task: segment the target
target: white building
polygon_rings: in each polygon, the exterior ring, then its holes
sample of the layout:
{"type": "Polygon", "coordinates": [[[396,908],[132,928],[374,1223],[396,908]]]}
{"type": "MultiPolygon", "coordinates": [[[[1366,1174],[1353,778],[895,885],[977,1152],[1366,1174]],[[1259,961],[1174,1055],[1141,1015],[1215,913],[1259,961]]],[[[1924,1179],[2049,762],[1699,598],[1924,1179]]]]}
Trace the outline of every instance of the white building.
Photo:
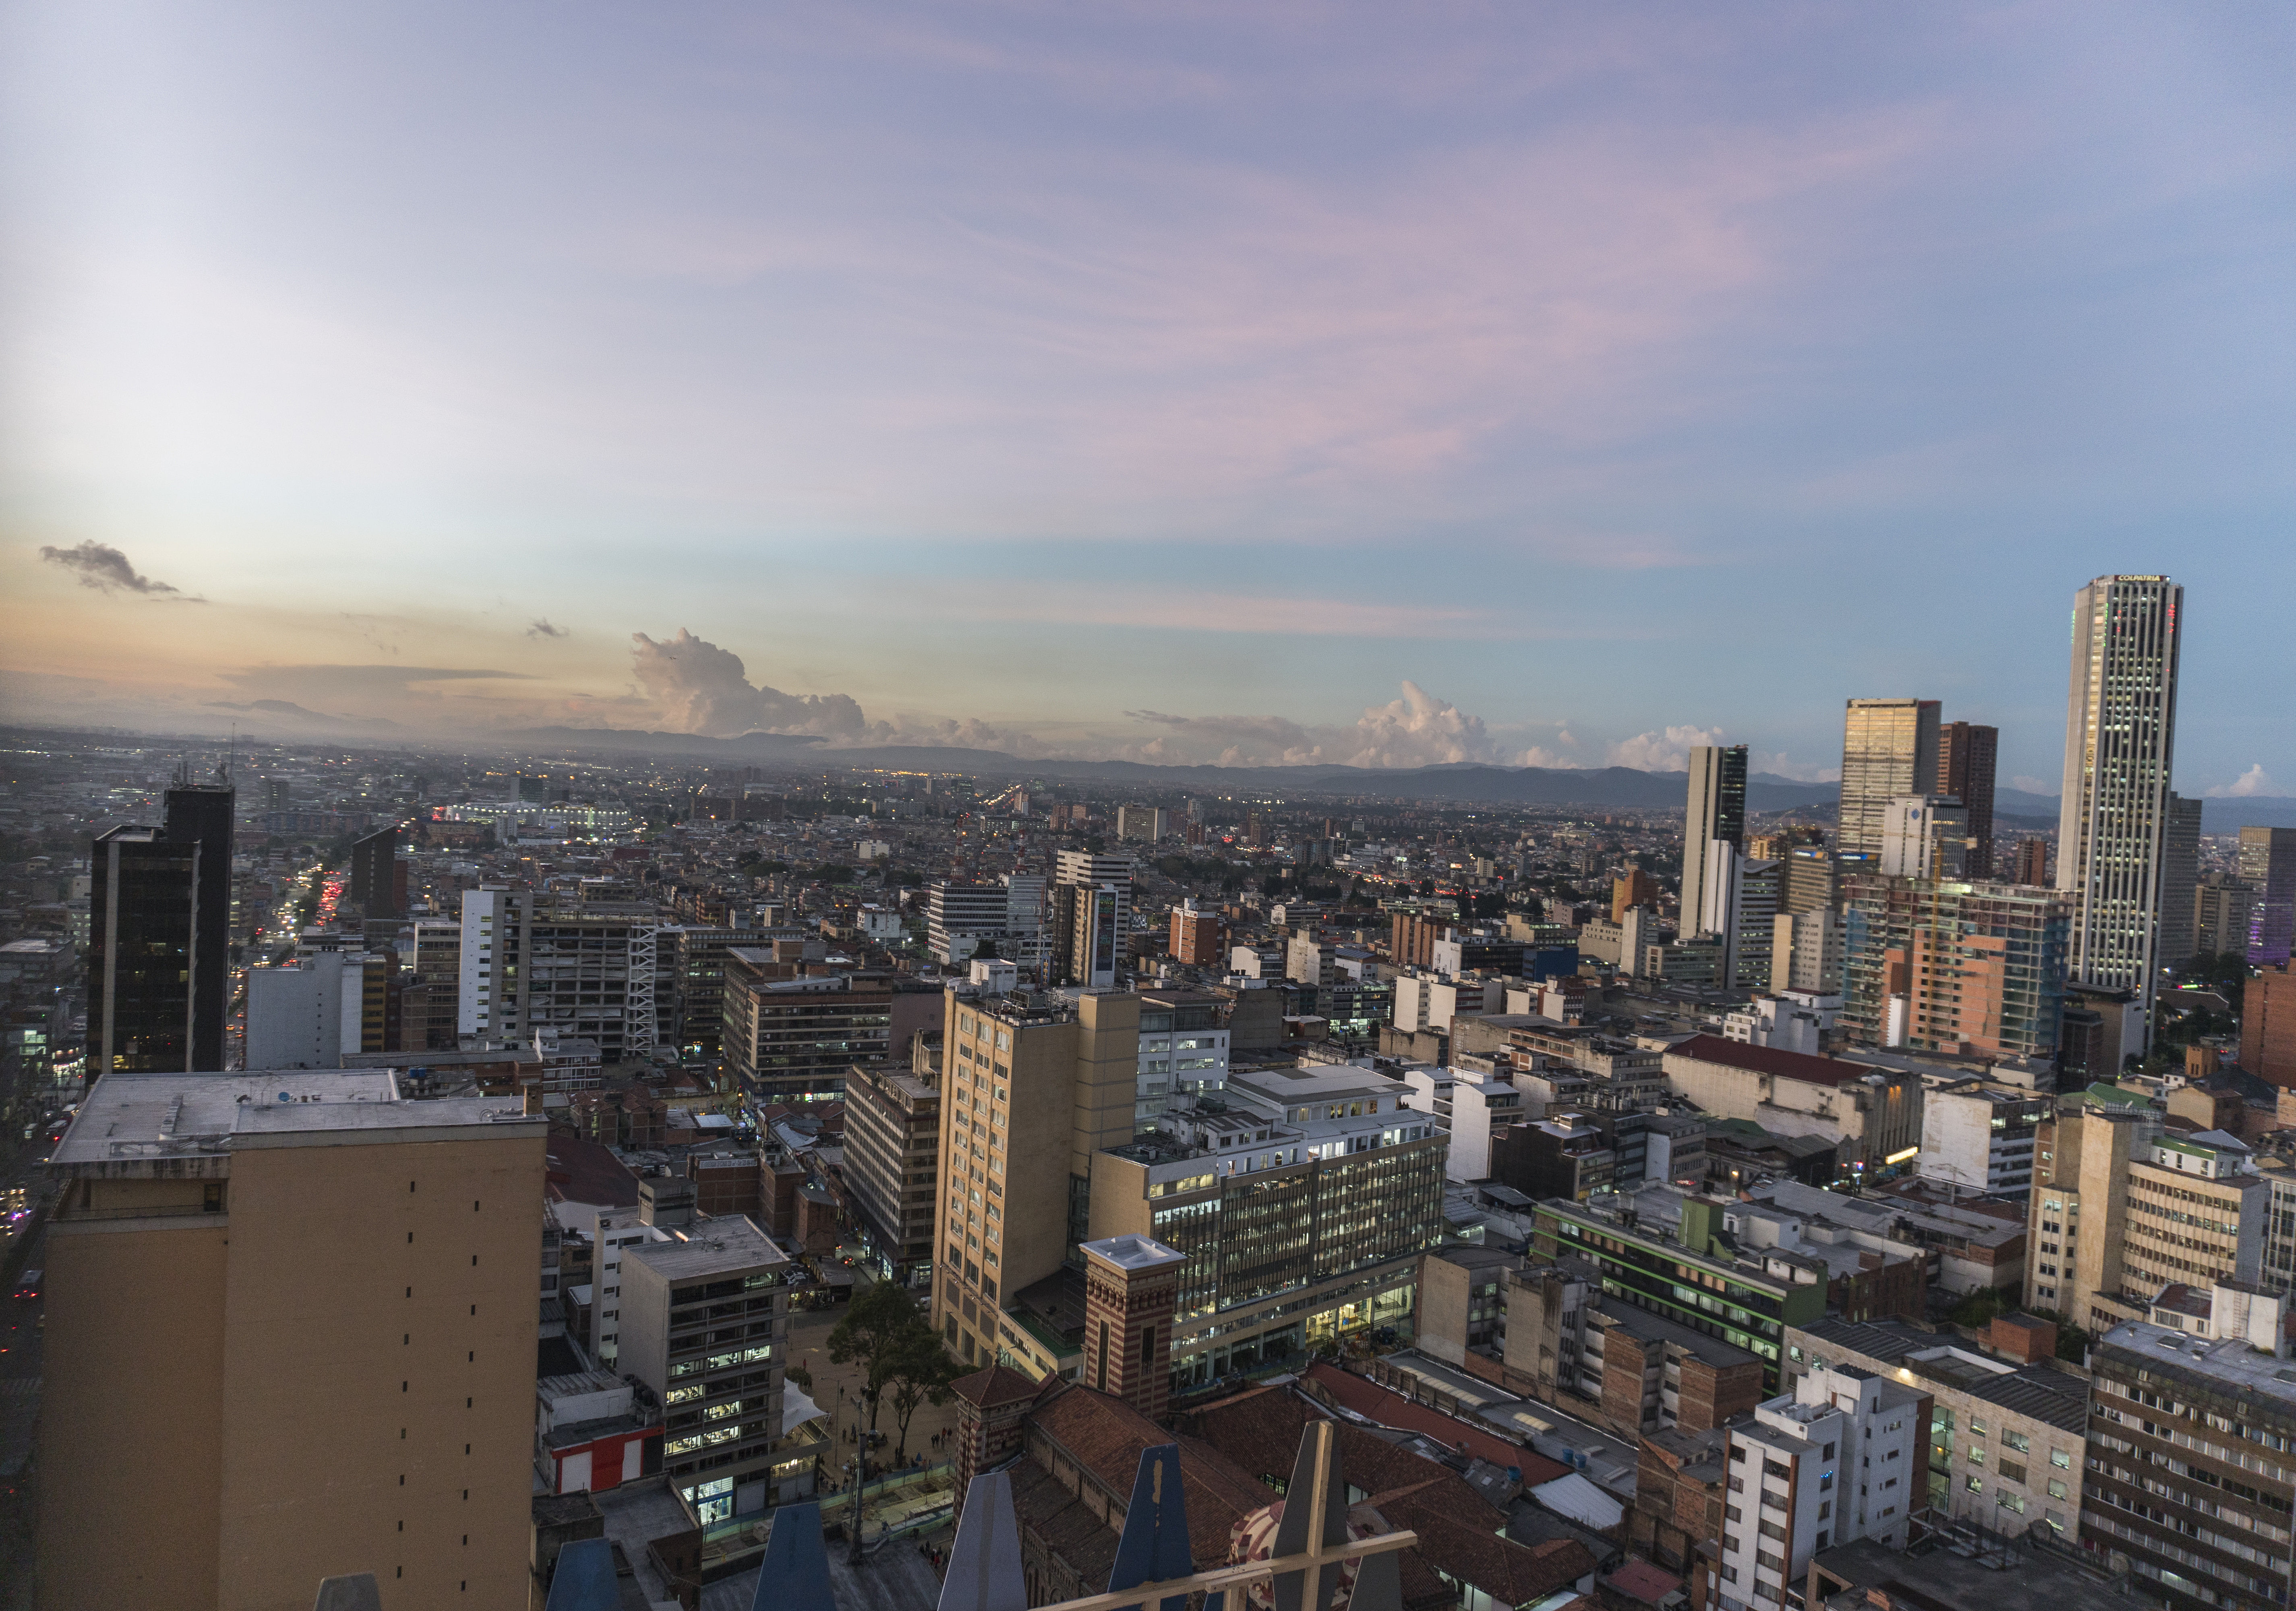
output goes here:
{"type": "Polygon", "coordinates": [[[1823,1055],[1825,1036],[1832,1031],[1841,1007],[1841,996],[1790,991],[1756,996],[1747,1005],[1724,1015],[1724,1038],[1754,1046],[1776,1048],[1813,1056],[1823,1055]]]}
{"type": "Polygon", "coordinates": [[[1724,1611],[1759,1611],[1785,1606],[1789,1590],[1800,1590],[1814,1554],[1838,1545],[1874,1537],[1893,1549],[1905,1548],[1910,1512],[1928,1504],[1926,1451],[1931,1408],[1931,1394],[1855,1368],[1813,1369],[1795,1383],[1795,1391],[1758,1405],[1752,1422],[1735,1426],[1728,1434],[1726,1508],[1718,1574],[1724,1611]]]}
{"type": "Polygon", "coordinates": [[[249,969],[247,978],[246,1053],[244,1065],[249,1068],[334,1069],[342,1066],[342,1054],[367,1049],[363,1040],[370,969],[379,987],[387,982],[385,957],[319,950],[283,966],[249,969]]]}
{"type": "Polygon", "coordinates": [[[1772,920],[1772,953],[1770,983],[1775,990],[1839,996],[1842,989],[1844,950],[1841,915],[1830,907],[1813,911],[1779,914],[1772,920]]]}
{"type": "Polygon", "coordinates": [[[463,892],[457,1033],[503,1041],[526,1040],[537,1028],[596,1043],[605,1063],[619,1063],[654,1048],[663,1027],[655,1014],[662,924],[647,913],[537,905],[532,893],[494,887],[463,892]]]}
{"type": "Polygon", "coordinates": [[[1398,1028],[1415,1032],[1430,1029],[1448,1034],[1456,1017],[1486,1015],[1504,1010],[1505,985],[1503,979],[1472,974],[1454,979],[1424,970],[1412,969],[1398,975],[1392,1020],[1398,1028]]]}
{"type": "Polygon", "coordinates": [[[1447,1178],[1461,1181],[1482,1180],[1490,1178],[1491,1141],[1495,1131],[1505,1125],[1535,1117],[1525,1093],[1498,1076],[1462,1070],[1414,1067],[1403,1071],[1407,1090],[1401,1099],[1404,1106],[1429,1114],[1450,1133],[1446,1165],[1447,1178]]]}
{"type": "Polygon", "coordinates": [[[1287,981],[1321,987],[1332,983],[1334,945],[1320,941],[1311,933],[1300,933],[1291,935],[1286,949],[1284,975],[1287,981]]]}
{"type": "Polygon", "coordinates": [[[1921,1148],[1917,1166],[1919,1174],[1970,1192],[2025,1193],[2032,1186],[2037,1126],[2053,1116],[2052,1098],[1973,1079],[1933,1087],[1924,1093],[1921,1148]]]}
{"type": "Polygon", "coordinates": [[[1928,879],[1959,879],[1965,876],[1969,833],[1967,810],[1949,796],[1915,794],[1892,798],[1884,810],[1880,870],[1886,875],[1928,879]]]}

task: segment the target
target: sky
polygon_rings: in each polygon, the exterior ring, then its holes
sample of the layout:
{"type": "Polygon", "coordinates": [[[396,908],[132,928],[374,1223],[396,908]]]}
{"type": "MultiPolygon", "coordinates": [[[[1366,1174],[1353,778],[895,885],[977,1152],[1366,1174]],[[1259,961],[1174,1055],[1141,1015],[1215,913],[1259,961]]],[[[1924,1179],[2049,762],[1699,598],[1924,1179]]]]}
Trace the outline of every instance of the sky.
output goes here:
{"type": "Polygon", "coordinates": [[[18,0],[0,23],[0,717],[40,722],[478,736],[536,725],[785,731],[1147,760],[1676,766],[1691,743],[1747,743],[1759,770],[1834,776],[1845,698],[1921,695],[2002,731],[2002,780],[2056,791],[2072,591],[2097,573],[2168,571],[2188,588],[2176,784],[2185,793],[2296,794],[2296,702],[2285,697],[2296,568],[2296,14],[2280,4],[1413,5],[518,4],[348,6],[18,0]]]}

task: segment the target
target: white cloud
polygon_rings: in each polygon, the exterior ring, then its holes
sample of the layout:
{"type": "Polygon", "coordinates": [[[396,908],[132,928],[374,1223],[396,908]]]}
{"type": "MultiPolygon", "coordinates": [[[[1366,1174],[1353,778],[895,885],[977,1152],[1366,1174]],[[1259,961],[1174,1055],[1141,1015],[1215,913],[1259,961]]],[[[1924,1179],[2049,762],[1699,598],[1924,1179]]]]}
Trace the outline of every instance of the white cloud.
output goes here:
{"type": "Polygon", "coordinates": [[[2256,763],[2230,785],[2212,786],[2204,792],[2210,797],[2244,798],[2264,796],[2277,796],[2281,792],[2277,785],[2265,771],[2260,763],[2256,763]]]}
{"type": "Polygon", "coordinates": [[[2052,794],[2058,792],[2060,785],[2048,780],[2027,775],[2018,775],[2011,780],[2013,786],[2021,791],[2042,794],[2052,794]]]}
{"type": "Polygon", "coordinates": [[[1722,729],[1705,729],[1690,726],[1674,726],[1660,731],[1646,732],[1612,744],[1608,754],[1608,764],[1663,773],[1685,769],[1689,748],[1720,744],[1724,736],[1722,729]]]}
{"type": "Polygon", "coordinates": [[[1401,698],[1366,709],[1350,727],[1311,727],[1283,717],[1236,715],[1190,717],[1150,711],[1127,711],[1133,719],[1153,724],[1163,730],[1145,744],[1123,744],[1099,757],[1161,764],[1217,764],[1233,766],[1345,765],[1366,768],[1411,768],[1447,763],[1536,764],[1503,751],[1479,718],[1406,680],[1401,685],[1401,698]]]}
{"type": "Polygon", "coordinates": [[[1824,766],[1795,761],[1784,752],[1751,754],[1749,773],[1766,773],[1794,781],[1814,783],[1840,781],[1841,772],[1839,766],[1824,766]]]}
{"type": "Polygon", "coordinates": [[[660,719],[671,731],[725,736],[761,730],[849,738],[865,732],[867,724],[859,705],[847,695],[795,695],[749,682],[742,658],[680,628],[675,638],[657,643],[644,633],[633,634],[634,670],[639,685],[660,711],[660,719]]]}

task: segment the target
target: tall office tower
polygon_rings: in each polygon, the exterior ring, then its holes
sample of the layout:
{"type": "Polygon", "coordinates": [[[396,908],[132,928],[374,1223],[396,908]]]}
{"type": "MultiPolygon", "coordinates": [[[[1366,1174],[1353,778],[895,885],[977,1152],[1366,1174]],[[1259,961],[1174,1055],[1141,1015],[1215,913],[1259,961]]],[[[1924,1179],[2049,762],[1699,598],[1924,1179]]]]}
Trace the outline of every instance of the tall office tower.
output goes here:
{"type": "Polygon", "coordinates": [[[1884,875],[1932,879],[1965,879],[1970,839],[1966,810],[1955,801],[1925,795],[1907,795],[1890,801],[1885,815],[1879,869],[1884,875]]]}
{"type": "Polygon", "coordinates": [[[2236,874],[2254,890],[2245,948],[2248,960],[2256,966],[2275,966],[2289,960],[2296,933],[2296,828],[2243,826],[2240,831],[2236,874]]]}
{"type": "Polygon", "coordinates": [[[195,1040],[194,978],[201,844],[170,840],[160,828],[123,826],[99,835],[93,845],[88,968],[88,1048],[94,1073],[188,1072],[195,1040]]]}
{"type": "Polygon", "coordinates": [[[1993,877],[1992,836],[1998,732],[1997,727],[1957,721],[1939,725],[1938,775],[1932,792],[1958,800],[1967,812],[1970,848],[1966,876],[1979,881],[1993,877]]]}
{"type": "Polygon", "coordinates": [[[2202,875],[2195,887],[2190,940],[2192,954],[2214,956],[2228,951],[2245,955],[2254,892],[2247,881],[2220,871],[2202,875]]]}
{"type": "Polygon", "coordinates": [[[1697,932],[1720,937],[1724,943],[1719,983],[1723,988],[1762,989],[1770,983],[1774,920],[1779,909],[1782,878],[1780,863],[1744,858],[1730,842],[1718,839],[1710,845],[1703,876],[1706,897],[1696,925],[1697,932]]]}
{"type": "Polygon", "coordinates": [[[2202,818],[2202,801],[2169,793],[2161,870],[2157,963],[2161,969],[2172,969],[2191,958],[2202,818]]]}
{"type": "Polygon", "coordinates": [[[1780,911],[1793,914],[1833,909],[1836,904],[1838,863],[1833,850],[1822,844],[1795,845],[1782,862],[1783,875],[1780,911]]]}
{"type": "Polygon", "coordinates": [[[1891,800],[1926,792],[1934,784],[1939,764],[1939,701],[1910,699],[1853,699],[1847,702],[1837,842],[1840,851],[1880,852],[1887,811],[1891,800]]]}
{"type": "Polygon", "coordinates": [[[2013,873],[2013,882],[2034,886],[2054,887],[2049,875],[2049,846],[2047,841],[2036,837],[2029,837],[2021,842],[2016,853],[2013,873]]]}
{"type": "Polygon", "coordinates": [[[191,965],[192,1036],[188,1070],[219,1073],[224,1067],[224,1039],[232,990],[230,944],[235,793],[220,768],[212,785],[177,784],[165,793],[165,833],[169,841],[199,844],[197,906],[193,916],[195,941],[191,965]]]}
{"type": "Polygon", "coordinates": [[[292,784],[287,779],[266,779],[265,784],[265,796],[267,809],[274,811],[292,809],[292,784]]]}
{"type": "Polygon", "coordinates": [[[1005,886],[990,884],[972,884],[937,879],[927,887],[928,943],[932,955],[943,964],[952,966],[966,959],[985,945],[993,949],[1005,936],[1009,900],[1005,886]]]}
{"type": "Polygon", "coordinates": [[[458,958],[460,982],[457,1013],[457,1034],[505,1040],[521,1038],[524,979],[522,954],[532,910],[532,893],[495,886],[463,892],[462,930],[458,958]]]}
{"type": "Polygon", "coordinates": [[[403,865],[398,860],[398,831],[396,825],[354,840],[351,873],[347,895],[370,918],[400,916],[405,909],[406,892],[403,865]]]}
{"type": "Polygon", "coordinates": [[[2263,968],[2244,988],[2240,1064],[2243,1071],[2285,1089],[2296,1089],[2296,965],[2284,964],[2263,968]]]}
{"type": "Polygon", "coordinates": [[[2158,946],[2161,863],[2169,818],[2180,635],[2181,588],[2162,576],[2107,575],[2076,594],[2055,884],[2079,896],[2069,958],[2072,982],[2131,992],[2140,1022],[2139,1044],[2125,1049],[2143,1053],[2149,1040],[2158,946]]]}
{"type": "Polygon", "coordinates": [[[1687,756],[1688,784],[1680,898],[1681,928],[1685,934],[1695,931],[1708,901],[1708,871],[1714,842],[1720,841],[1742,851],[1744,836],[1747,750],[1745,746],[1693,746],[1687,756]]]}
{"type": "Polygon", "coordinates": [[[45,1237],[45,1339],[39,1429],[38,1603],[43,1607],[307,1607],[326,1576],[372,1572],[392,1607],[526,1604],[535,1441],[535,1369],[547,1120],[522,1115],[519,1097],[403,1100],[390,1071],[264,1073],[240,1075],[111,1073],[95,1083],[49,1166],[62,1188],[45,1237]]]}

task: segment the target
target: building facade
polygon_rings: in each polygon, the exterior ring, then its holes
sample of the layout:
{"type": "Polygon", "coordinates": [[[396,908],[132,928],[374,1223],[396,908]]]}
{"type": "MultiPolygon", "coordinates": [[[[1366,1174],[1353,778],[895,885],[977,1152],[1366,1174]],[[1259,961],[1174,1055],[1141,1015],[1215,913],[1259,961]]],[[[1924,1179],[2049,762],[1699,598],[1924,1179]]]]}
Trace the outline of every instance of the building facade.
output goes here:
{"type": "Polygon", "coordinates": [[[2236,867],[2238,876],[2252,892],[2245,942],[2246,956],[2251,965],[2276,966],[2290,960],[2292,935],[2296,935],[2296,827],[2243,826],[2240,831],[2236,867]]]}
{"type": "Polygon", "coordinates": [[[852,1206],[868,1229],[889,1276],[905,1280],[929,1270],[933,1257],[941,1098],[936,1087],[913,1074],[884,1067],[857,1064],[849,1071],[843,1171],[852,1206]]]}
{"type": "Polygon", "coordinates": [[[1844,879],[1843,1029],[1854,1043],[1876,1048],[1905,1047],[1969,1056],[2054,1060],[2060,1048],[2074,904],[2064,893],[2024,885],[1906,878],[1858,873],[1844,879]]]}
{"type": "Polygon", "coordinates": [[[1940,724],[1939,731],[1939,767],[1934,793],[1959,801],[1966,814],[1969,847],[1967,875],[1976,881],[1994,877],[1993,827],[1998,728],[1956,721],[1940,724]]]}
{"type": "Polygon", "coordinates": [[[734,947],[726,953],[721,1047],[726,1065],[754,1100],[767,1102],[828,1097],[844,1090],[846,1073],[854,1064],[883,1064],[889,1056],[893,990],[887,977],[861,972],[792,977],[790,965],[776,963],[770,953],[734,947]]]}
{"type": "Polygon", "coordinates": [[[1747,746],[1693,746],[1687,757],[1688,782],[1680,904],[1685,933],[1691,932],[1704,911],[1711,879],[1708,870],[1717,842],[1742,851],[1745,826],[1747,746]]]}
{"type": "Polygon", "coordinates": [[[1892,800],[1928,792],[1939,772],[1939,702],[1915,699],[1852,699],[1847,703],[1837,851],[1881,853],[1888,810],[1892,800]]]}

